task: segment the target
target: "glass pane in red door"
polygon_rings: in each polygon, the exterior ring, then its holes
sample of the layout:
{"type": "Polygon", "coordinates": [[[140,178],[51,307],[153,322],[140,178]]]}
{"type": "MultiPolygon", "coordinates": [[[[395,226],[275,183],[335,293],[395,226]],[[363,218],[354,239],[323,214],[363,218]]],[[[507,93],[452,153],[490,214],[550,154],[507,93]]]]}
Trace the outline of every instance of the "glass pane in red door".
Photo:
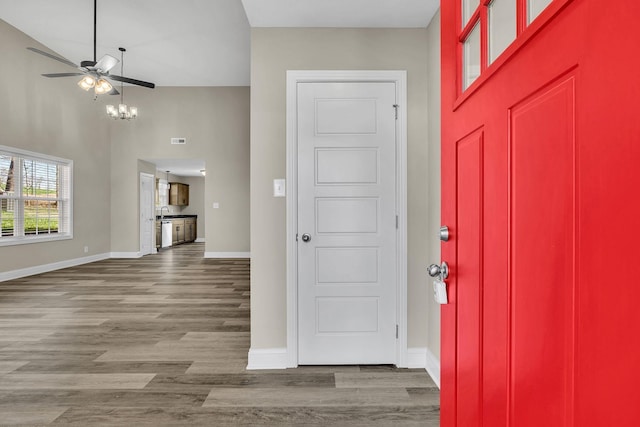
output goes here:
{"type": "Polygon", "coordinates": [[[532,22],[553,0],[527,0],[527,22],[528,24],[532,22]]]}
{"type": "Polygon", "coordinates": [[[472,16],[477,8],[479,4],[479,0],[462,0],[462,28],[464,28],[469,21],[472,16]]]}
{"type": "Polygon", "coordinates": [[[488,18],[489,28],[488,41],[489,63],[492,63],[516,38],[516,0],[493,0],[488,7],[488,18]]]}
{"type": "Polygon", "coordinates": [[[469,34],[463,44],[463,74],[462,78],[463,86],[463,90],[467,89],[480,75],[481,68],[480,63],[481,59],[480,48],[480,23],[478,22],[469,34]]]}

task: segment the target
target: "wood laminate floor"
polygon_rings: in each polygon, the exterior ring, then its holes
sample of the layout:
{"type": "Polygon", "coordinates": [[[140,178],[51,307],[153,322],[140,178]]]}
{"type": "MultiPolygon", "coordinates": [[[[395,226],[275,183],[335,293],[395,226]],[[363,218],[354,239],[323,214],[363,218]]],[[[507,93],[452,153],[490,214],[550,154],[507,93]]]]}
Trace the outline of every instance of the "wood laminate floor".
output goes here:
{"type": "Polygon", "coordinates": [[[389,366],[302,367],[295,369],[271,371],[245,371],[250,342],[249,301],[249,260],[203,260],[203,244],[181,245],[141,259],[113,259],[0,283],[0,425],[159,426],[197,425],[208,426],[439,426],[439,392],[423,369],[399,369],[389,366]]]}

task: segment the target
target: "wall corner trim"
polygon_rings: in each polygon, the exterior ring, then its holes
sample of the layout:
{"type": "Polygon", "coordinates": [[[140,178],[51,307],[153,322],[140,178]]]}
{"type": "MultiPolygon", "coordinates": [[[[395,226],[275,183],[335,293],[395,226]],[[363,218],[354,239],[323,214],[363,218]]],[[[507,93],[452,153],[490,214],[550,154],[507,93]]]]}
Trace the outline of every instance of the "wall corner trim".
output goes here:
{"type": "Polygon", "coordinates": [[[288,367],[289,357],[288,352],[286,348],[271,348],[269,349],[250,349],[248,355],[248,363],[247,370],[276,369],[285,369],[288,367]]]}
{"type": "Polygon", "coordinates": [[[0,273],[0,282],[11,280],[33,275],[45,273],[61,269],[103,260],[110,258],[110,253],[104,253],[85,257],[72,259],[48,264],[14,270],[0,273]]]}
{"type": "Polygon", "coordinates": [[[121,258],[125,259],[136,258],[141,258],[142,256],[141,252],[111,252],[110,254],[110,258],[121,258]]]}
{"type": "Polygon", "coordinates": [[[204,254],[204,258],[231,258],[236,259],[243,258],[241,259],[247,258],[251,258],[250,253],[251,252],[205,252],[204,254]]]}
{"type": "Polygon", "coordinates": [[[425,349],[426,351],[426,370],[437,386],[440,390],[440,361],[429,349],[425,349]]]}
{"type": "Polygon", "coordinates": [[[426,368],[427,352],[427,347],[418,347],[416,348],[408,348],[407,353],[407,367],[411,369],[412,368],[426,368]]]}

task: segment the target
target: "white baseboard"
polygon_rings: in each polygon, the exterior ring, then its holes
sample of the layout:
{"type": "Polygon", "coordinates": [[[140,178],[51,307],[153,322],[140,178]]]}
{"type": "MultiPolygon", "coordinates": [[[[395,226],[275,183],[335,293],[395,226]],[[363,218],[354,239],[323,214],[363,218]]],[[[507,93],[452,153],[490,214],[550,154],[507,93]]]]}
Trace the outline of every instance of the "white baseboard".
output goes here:
{"type": "MultiPolygon", "coordinates": [[[[289,356],[286,348],[273,348],[269,349],[249,349],[247,370],[274,369],[285,369],[289,368],[289,356]]],[[[425,348],[409,348],[407,360],[408,362],[408,368],[425,368],[427,359],[431,353],[425,348]]],[[[432,356],[437,366],[438,379],[437,383],[439,388],[439,362],[432,356]]],[[[433,374],[430,374],[433,379],[433,374]]],[[[437,380],[434,377],[434,382],[437,380]]]]}
{"type": "Polygon", "coordinates": [[[0,282],[11,280],[33,275],[40,274],[61,269],[103,260],[110,257],[110,253],[99,254],[85,257],[72,259],[58,262],[31,267],[0,273],[0,282]]]}
{"type": "Polygon", "coordinates": [[[110,254],[110,258],[139,258],[143,255],[139,252],[111,252],[110,254]]]}
{"type": "Polygon", "coordinates": [[[426,352],[426,356],[425,360],[426,364],[426,370],[431,377],[439,389],[440,387],[440,361],[432,352],[425,348],[426,352]]]}
{"type": "Polygon", "coordinates": [[[250,252],[205,252],[204,254],[204,258],[250,258],[250,252]]]}
{"type": "Polygon", "coordinates": [[[197,238],[195,241],[195,243],[205,243],[205,238],[197,238]]]}
{"type": "Polygon", "coordinates": [[[272,348],[270,349],[250,349],[248,355],[248,363],[247,370],[274,369],[286,369],[288,366],[288,362],[289,356],[286,348],[272,348]]]}
{"type": "Polygon", "coordinates": [[[419,348],[408,348],[407,353],[407,368],[426,368],[426,363],[427,351],[426,347],[421,347],[419,348]]]}

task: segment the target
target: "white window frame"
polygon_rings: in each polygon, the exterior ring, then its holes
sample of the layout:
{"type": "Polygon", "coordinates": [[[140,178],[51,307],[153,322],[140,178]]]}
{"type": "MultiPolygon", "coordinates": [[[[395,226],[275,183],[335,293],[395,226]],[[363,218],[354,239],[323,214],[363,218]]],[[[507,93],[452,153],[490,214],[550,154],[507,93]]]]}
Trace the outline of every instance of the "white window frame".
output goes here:
{"type": "Polygon", "coordinates": [[[14,236],[0,236],[0,247],[7,246],[73,239],[73,161],[71,160],[6,146],[0,144],[0,154],[18,158],[18,165],[14,165],[14,178],[16,182],[17,194],[11,197],[0,195],[0,200],[16,200],[14,218],[14,236]],[[31,160],[68,167],[68,188],[61,188],[62,195],[55,199],[59,202],[60,218],[67,216],[69,220],[68,224],[59,221],[59,228],[57,233],[49,234],[24,235],[24,202],[32,198],[23,194],[22,164],[24,160],[31,160]]]}

